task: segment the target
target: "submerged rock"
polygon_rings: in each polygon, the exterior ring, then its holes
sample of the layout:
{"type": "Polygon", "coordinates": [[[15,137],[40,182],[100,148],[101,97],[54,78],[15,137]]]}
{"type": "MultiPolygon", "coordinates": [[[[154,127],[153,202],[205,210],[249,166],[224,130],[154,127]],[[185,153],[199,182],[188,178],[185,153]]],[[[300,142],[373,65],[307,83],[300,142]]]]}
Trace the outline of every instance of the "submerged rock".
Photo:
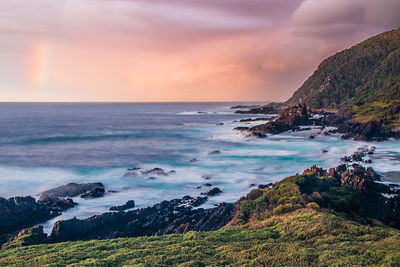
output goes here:
{"type": "Polygon", "coordinates": [[[204,195],[212,197],[213,196],[219,195],[219,194],[223,192],[218,188],[216,188],[218,187],[214,188],[208,192],[207,193],[203,193],[204,195]]]}
{"type": "Polygon", "coordinates": [[[103,197],[105,192],[104,188],[98,187],[100,188],[96,188],[92,190],[91,191],[81,195],[80,197],[83,198],[96,198],[103,197]]]}
{"type": "Polygon", "coordinates": [[[124,204],[119,206],[114,206],[109,209],[112,211],[121,211],[133,208],[135,207],[135,202],[134,200],[130,200],[128,201],[124,204]]]}

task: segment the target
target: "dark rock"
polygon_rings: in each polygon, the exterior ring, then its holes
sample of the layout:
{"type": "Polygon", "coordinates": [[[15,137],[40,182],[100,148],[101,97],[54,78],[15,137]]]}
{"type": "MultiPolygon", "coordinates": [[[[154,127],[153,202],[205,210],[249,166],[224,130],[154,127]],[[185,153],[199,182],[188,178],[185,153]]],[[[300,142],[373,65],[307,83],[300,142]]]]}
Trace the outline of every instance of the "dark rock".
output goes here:
{"type": "Polygon", "coordinates": [[[308,125],[313,123],[309,118],[312,112],[307,108],[305,104],[298,104],[290,107],[286,109],[281,113],[279,115],[277,119],[269,122],[265,124],[252,127],[250,131],[254,132],[258,132],[276,134],[291,130],[295,131],[300,129],[299,126],[308,125]]]}
{"type": "Polygon", "coordinates": [[[274,106],[273,104],[269,104],[261,107],[257,107],[251,108],[248,110],[238,110],[234,112],[237,114],[278,114],[279,112],[274,106]]]}
{"type": "Polygon", "coordinates": [[[89,191],[91,191],[97,188],[103,188],[104,190],[104,186],[102,183],[98,182],[96,183],[85,183],[79,184],[75,183],[71,183],[53,189],[47,190],[39,194],[41,195],[39,202],[40,201],[44,201],[46,198],[46,201],[50,199],[53,203],[55,198],[70,197],[74,197],[85,193],[89,191]]]}
{"type": "Polygon", "coordinates": [[[80,197],[83,198],[96,198],[103,197],[105,192],[104,188],[95,188],[95,189],[91,191],[81,195],[80,197]]]}
{"type": "Polygon", "coordinates": [[[197,186],[196,189],[201,189],[202,187],[201,186],[197,186]]]}
{"type": "Polygon", "coordinates": [[[315,136],[311,135],[310,134],[309,139],[315,139],[315,136]]]}
{"type": "Polygon", "coordinates": [[[255,184],[251,184],[250,183],[249,188],[257,186],[255,184]]]}
{"type": "MultiPolygon", "coordinates": [[[[238,121],[241,122],[246,122],[261,121],[268,121],[272,119],[272,118],[249,118],[247,119],[242,119],[238,121]]],[[[247,128],[249,127],[244,127],[247,128]]],[[[272,117],[274,118],[276,117],[272,117]]],[[[239,126],[238,128],[240,128],[239,126]]]]}
{"type": "Polygon", "coordinates": [[[220,126],[224,125],[224,123],[217,123],[216,126],[220,126]]]}
{"type": "Polygon", "coordinates": [[[190,163],[194,163],[198,161],[198,160],[194,158],[194,159],[189,160],[190,163]]]}
{"type": "Polygon", "coordinates": [[[351,136],[347,134],[345,134],[341,136],[341,139],[347,140],[347,139],[351,138],[351,136]]]}
{"type": "Polygon", "coordinates": [[[218,187],[214,188],[208,192],[204,194],[211,197],[214,196],[218,195],[223,192],[218,188],[216,188],[218,187]]]}
{"type": "Polygon", "coordinates": [[[206,180],[210,180],[212,177],[208,175],[203,175],[202,178],[206,180]]]}
{"type": "Polygon", "coordinates": [[[135,202],[134,200],[130,200],[128,201],[124,204],[119,206],[114,206],[109,209],[112,211],[121,211],[133,208],[135,207],[135,202]]]}
{"type": "MultiPolygon", "coordinates": [[[[124,212],[118,212],[106,213],[83,220],[74,219],[56,222],[51,233],[51,242],[57,242],[75,240],[79,240],[100,239],[122,237],[148,236],[178,233],[184,233],[190,231],[209,231],[216,230],[230,222],[235,212],[235,204],[221,204],[215,208],[209,209],[194,209],[186,204],[194,199],[186,196],[185,199],[164,201],[152,207],[124,212]]],[[[205,198],[197,198],[194,202],[197,204],[203,202],[205,198]]]]}
{"type": "Polygon", "coordinates": [[[233,129],[235,130],[242,131],[246,131],[250,129],[249,127],[237,127],[233,129]]]}
{"type": "Polygon", "coordinates": [[[323,153],[327,153],[329,151],[325,149],[322,150],[323,153]]]}
{"type": "Polygon", "coordinates": [[[222,153],[218,150],[213,150],[215,151],[212,151],[208,154],[211,155],[215,155],[220,154],[222,153]]]}
{"type": "Polygon", "coordinates": [[[265,138],[268,136],[264,133],[255,131],[253,132],[251,132],[247,135],[245,136],[250,137],[265,138]]]}
{"type": "Polygon", "coordinates": [[[331,134],[328,132],[327,132],[322,133],[326,136],[330,136],[331,134]]]}
{"type": "Polygon", "coordinates": [[[257,105],[237,105],[235,106],[230,107],[230,109],[248,109],[261,107],[257,105]]]}
{"type": "Polygon", "coordinates": [[[205,184],[204,185],[204,186],[209,187],[213,186],[211,185],[213,184],[207,183],[205,184]]]}
{"type": "Polygon", "coordinates": [[[0,235],[10,233],[16,230],[32,226],[36,224],[50,219],[53,217],[58,215],[59,213],[55,212],[52,208],[45,204],[37,203],[33,197],[29,196],[25,197],[15,197],[7,199],[0,197],[0,235]]]}

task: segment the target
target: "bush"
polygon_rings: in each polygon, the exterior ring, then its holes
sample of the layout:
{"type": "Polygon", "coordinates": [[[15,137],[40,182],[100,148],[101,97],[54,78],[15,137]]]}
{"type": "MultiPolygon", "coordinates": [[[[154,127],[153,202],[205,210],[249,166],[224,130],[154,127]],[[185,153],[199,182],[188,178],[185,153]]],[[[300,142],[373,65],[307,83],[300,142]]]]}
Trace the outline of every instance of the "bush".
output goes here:
{"type": "Polygon", "coordinates": [[[315,210],[319,210],[320,208],[320,207],[317,203],[313,202],[309,203],[305,206],[308,208],[315,210]]]}
{"type": "Polygon", "coordinates": [[[302,206],[298,204],[292,205],[294,204],[286,204],[282,205],[278,205],[275,209],[274,207],[273,212],[274,215],[278,215],[294,211],[298,209],[302,208],[302,206]]]}
{"type": "Polygon", "coordinates": [[[333,187],[328,191],[321,194],[325,202],[327,202],[328,206],[338,211],[345,211],[343,212],[353,211],[357,212],[360,208],[360,204],[358,200],[358,196],[353,187],[348,185],[340,187],[333,187]]]}
{"type": "Polygon", "coordinates": [[[258,189],[254,189],[252,190],[247,194],[246,198],[249,200],[255,200],[262,196],[264,192],[262,190],[258,189]]]}

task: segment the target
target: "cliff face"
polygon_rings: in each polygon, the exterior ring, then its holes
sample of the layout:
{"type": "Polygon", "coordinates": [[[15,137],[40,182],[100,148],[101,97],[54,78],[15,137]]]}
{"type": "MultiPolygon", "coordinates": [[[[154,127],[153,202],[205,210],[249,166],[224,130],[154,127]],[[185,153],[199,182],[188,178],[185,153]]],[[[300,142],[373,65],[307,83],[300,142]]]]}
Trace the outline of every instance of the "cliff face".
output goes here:
{"type": "Polygon", "coordinates": [[[398,122],[400,117],[400,29],[393,30],[383,33],[366,40],[350,48],[336,54],[323,61],[316,70],[293,95],[287,102],[287,104],[294,104],[302,102],[306,103],[310,108],[336,108],[344,104],[350,108],[355,119],[366,121],[378,116],[393,122],[398,122]]]}

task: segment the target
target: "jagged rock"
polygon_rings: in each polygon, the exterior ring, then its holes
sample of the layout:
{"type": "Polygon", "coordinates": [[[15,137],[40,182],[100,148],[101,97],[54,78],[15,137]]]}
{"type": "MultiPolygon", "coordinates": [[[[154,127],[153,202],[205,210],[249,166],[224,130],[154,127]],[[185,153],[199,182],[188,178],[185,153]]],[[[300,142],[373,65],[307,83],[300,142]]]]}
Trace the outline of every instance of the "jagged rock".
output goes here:
{"type": "Polygon", "coordinates": [[[60,186],[56,188],[44,191],[40,194],[40,198],[39,202],[51,200],[49,201],[54,202],[56,198],[70,197],[74,197],[85,193],[89,191],[91,191],[97,188],[104,188],[103,184],[99,182],[95,182],[97,183],[84,183],[80,184],[76,183],[70,183],[66,185],[60,186]]]}
{"type": "Polygon", "coordinates": [[[121,211],[133,208],[135,207],[135,202],[134,200],[130,200],[128,201],[124,204],[119,206],[114,206],[109,209],[112,211],[121,211]]]}
{"type": "Polygon", "coordinates": [[[211,196],[210,197],[218,195],[223,192],[218,188],[216,187],[217,188],[213,188],[213,189],[206,193],[203,193],[207,196],[211,196]]]}
{"type": "Polygon", "coordinates": [[[28,196],[26,197],[15,197],[7,199],[0,197],[0,234],[7,234],[19,229],[25,228],[50,219],[53,217],[58,215],[60,213],[54,211],[52,208],[45,204],[37,203],[33,197],[28,196]]]}
{"type": "Polygon", "coordinates": [[[186,204],[190,200],[186,198],[168,201],[164,201],[152,207],[125,212],[116,212],[106,213],[83,220],[73,219],[56,222],[50,236],[51,242],[59,242],[73,240],[84,240],[123,237],[130,237],[152,235],[159,235],[177,233],[184,233],[191,230],[198,231],[209,231],[218,229],[228,223],[233,217],[235,210],[235,205],[224,203],[213,209],[194,209],[186,204]]]}
{"type": "Polygon", "coordinates": [[[83,198],[96,198],[103,197],[105,192],[104,188],[96,188],[92,190],[91,191],[81,195],[80,197],[83,198]]]}
{"type": "Polygon", "coordinates": [[[267,105],[259,107],[253,107],[248,110],[238,110],[234,112],[237,114],[278,114],[279,112],[274,106],[272,103],[267,105]]]}

